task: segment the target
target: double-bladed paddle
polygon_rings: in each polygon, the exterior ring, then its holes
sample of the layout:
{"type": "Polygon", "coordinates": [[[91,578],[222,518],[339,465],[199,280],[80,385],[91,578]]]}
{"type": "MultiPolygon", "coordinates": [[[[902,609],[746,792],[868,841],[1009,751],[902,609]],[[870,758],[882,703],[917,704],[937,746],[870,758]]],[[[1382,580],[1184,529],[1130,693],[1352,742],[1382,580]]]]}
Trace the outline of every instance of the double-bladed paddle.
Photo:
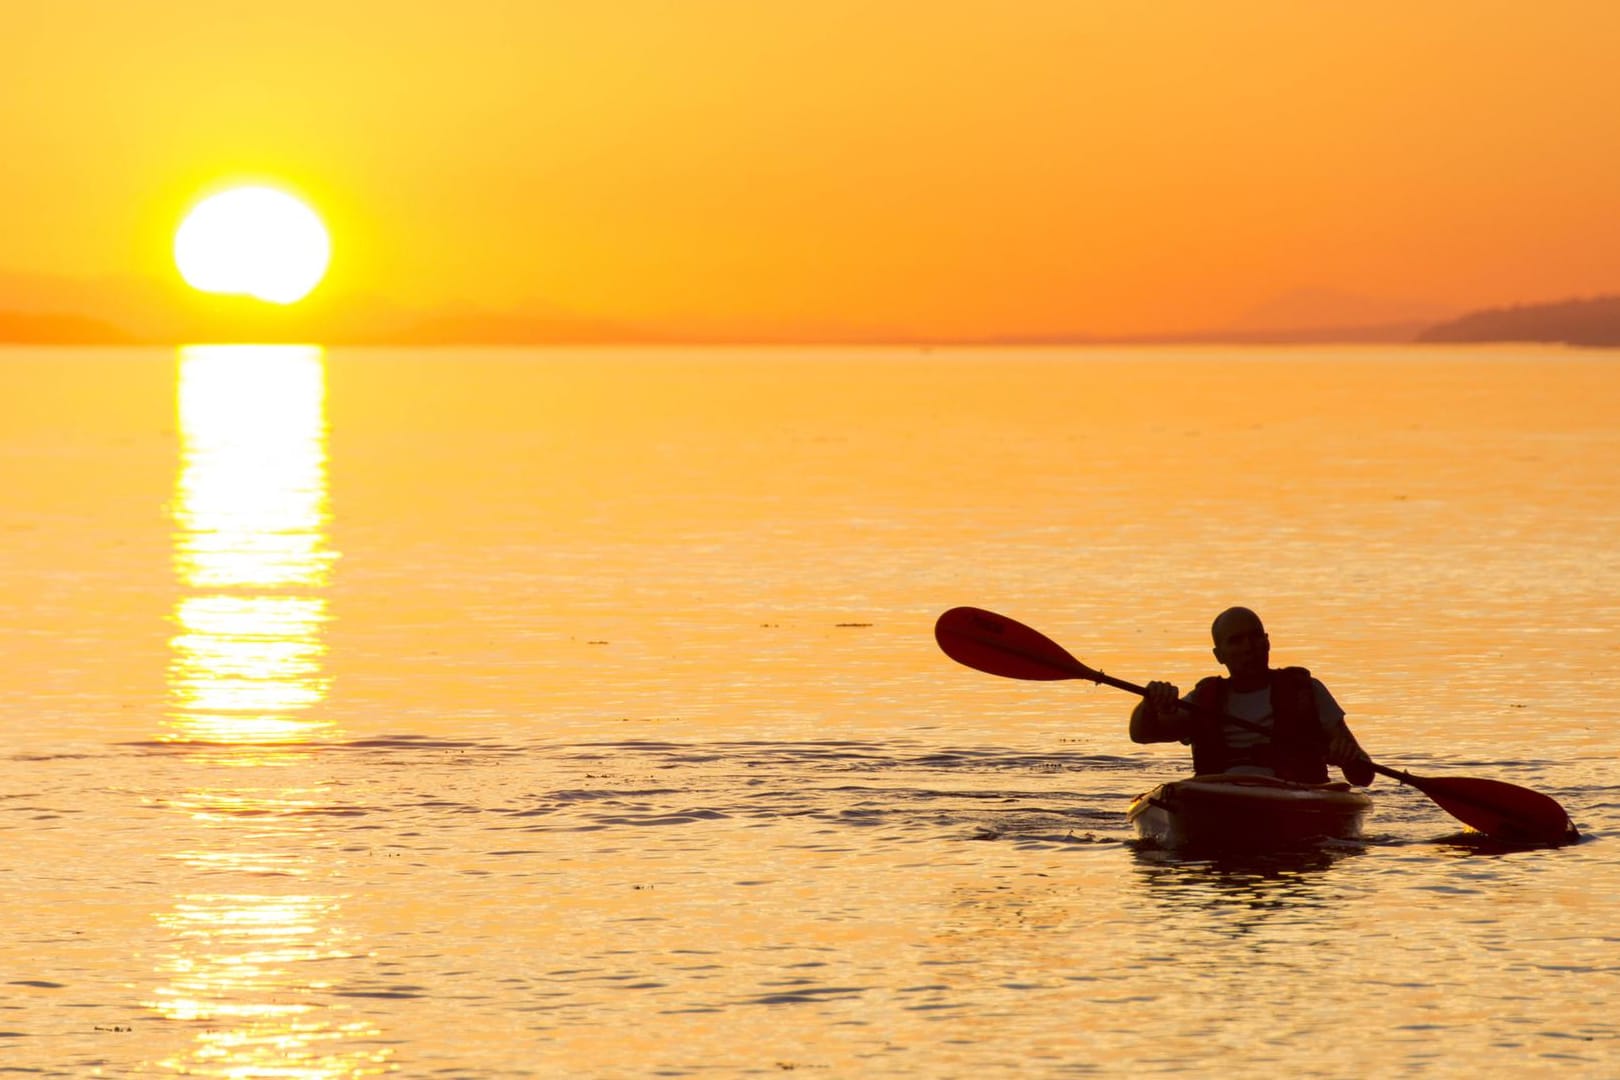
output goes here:
{"type": "MultiPolygon", "coordinates": [[[[991,674],[1025,680],[1083,679],[1145,696],[1146,688],[1089,668],[1043,634],[1008,617],[973,607],[957,607],[944,612],[936,622],[935,637],[943,652],[961,664],[991,674]]],[[[1513,843],[1559,844],[1577,840],[1579,835],[1567,812],[1555,799],[1527,788],[1492,779],[1423,777],[1375,763],[1372,770],[1415,788],[1463,823],[1492,838],[1513,843]]],[[[1223,717],[1234,723],[1257,727],[1235,717],[1223,717]]]]}

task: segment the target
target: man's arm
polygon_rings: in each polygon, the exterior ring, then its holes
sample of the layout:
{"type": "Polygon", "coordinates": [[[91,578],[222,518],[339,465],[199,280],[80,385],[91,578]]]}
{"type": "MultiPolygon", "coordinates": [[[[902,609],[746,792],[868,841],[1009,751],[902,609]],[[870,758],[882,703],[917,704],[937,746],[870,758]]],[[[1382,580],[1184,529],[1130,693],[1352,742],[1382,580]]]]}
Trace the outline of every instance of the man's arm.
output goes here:
{"type": "Polygon", "coordinates": [[[1344,711],[1321,681],[1312,679],[1318,714],[1326,740],[1326,763],[1339,767],[1346,780],[1356,786],[1369,786],[1374,780],[1370,757],[1360,745],[1346,723],[1344,711]]]}
{"type": "Polygon", "coordinates": [[[1175,685],[1165,682],[1149,682],[1145,688],[1147,693],[1131,712],[1129,732],[1131,740],[1136,743],[1183,741],[1187,738],[1186,715],[1179,705],[1179,691],[1175,685]]]}

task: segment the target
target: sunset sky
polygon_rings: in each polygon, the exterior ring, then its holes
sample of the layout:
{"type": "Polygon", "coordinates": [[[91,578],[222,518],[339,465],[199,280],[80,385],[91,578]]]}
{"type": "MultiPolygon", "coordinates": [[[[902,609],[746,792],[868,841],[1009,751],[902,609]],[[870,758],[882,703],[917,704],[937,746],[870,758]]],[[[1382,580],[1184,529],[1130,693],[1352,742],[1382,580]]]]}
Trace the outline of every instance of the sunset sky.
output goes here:
{"type": "Polygon", "coordinates": [[[0,310],[95,307],[111,296],[178,296],[184,289],[170,258],[173,233],[188,205],[229,181],[275,181],[310,202],[330,226],[334,252],[321,300],[426,312],[473,307],[704,336],[960,336],[1169,333],[1245,324],[1436,317],[1479,306],[1620,291],[1619,5],[1610,0],[1403,0],[1399,2],[1003,0],[565,0],[422,2],[367,0],[63,0],[9,7],[0,39],[0,234],[0,310]]]}

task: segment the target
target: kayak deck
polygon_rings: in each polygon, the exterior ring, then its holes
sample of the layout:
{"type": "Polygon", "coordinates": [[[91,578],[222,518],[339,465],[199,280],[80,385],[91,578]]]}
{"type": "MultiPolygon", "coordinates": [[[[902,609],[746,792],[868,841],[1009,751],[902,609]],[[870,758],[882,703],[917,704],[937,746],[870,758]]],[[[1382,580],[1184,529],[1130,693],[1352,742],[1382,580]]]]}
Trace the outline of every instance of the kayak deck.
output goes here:
{"type": "Polygon", "coordinates": [[[1371,798],[1343,783],[1309,785],[1262,776],[1239,774],[1211,774],[1162,784],[1134,799],[1127,810],[1127,820],[1135,826],[1138,836],[1164,847],[1256,851],[1303,846],[1325,839],[1354,839],[1360,835],[1362,822],[1372,805],[1371,798]]]}

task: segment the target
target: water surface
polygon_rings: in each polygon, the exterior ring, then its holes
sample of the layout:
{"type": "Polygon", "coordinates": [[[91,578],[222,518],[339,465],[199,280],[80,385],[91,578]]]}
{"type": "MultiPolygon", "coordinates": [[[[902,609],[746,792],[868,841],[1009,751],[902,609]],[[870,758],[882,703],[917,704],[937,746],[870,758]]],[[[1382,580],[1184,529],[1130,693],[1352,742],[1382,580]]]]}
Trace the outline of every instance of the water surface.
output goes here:
{"type": "Polygon", "coordinates": [[[43,1076],[405,1076],[1092,1075],[1615,1075],[1620,1048],[1620,864],[1613,855],[1620,634],[1620,369],[1611,353],[1518,349],[1232,350],[8,350],[0,353],[0,503],[4,753],[0,755],[0,892],[14,929],[0,949],[0,1067],[43,1076]],[[1116,676],[1189,682],[1210,671],[1207,622],[1224,605],[1247,603],[1267,618],[1277,662],[1306,664],[1332,687],[1375,758],[1424,773],[1491,776],[1547,791],[1571,809],[1586,840],[1561,850],[1503,851],[1473,841],[1425,797],[1380,779],[1366,841],[1288,856],[1215,863],[1139,848],[1122,821],[1129,796],[1187,770],[1179,747],[1133,747],[1123,733],[1131,698],[1104,687],[1003,682],[953,665],[932,646],[932,618],[960,602],[1014,614],[1116,676]]]}

